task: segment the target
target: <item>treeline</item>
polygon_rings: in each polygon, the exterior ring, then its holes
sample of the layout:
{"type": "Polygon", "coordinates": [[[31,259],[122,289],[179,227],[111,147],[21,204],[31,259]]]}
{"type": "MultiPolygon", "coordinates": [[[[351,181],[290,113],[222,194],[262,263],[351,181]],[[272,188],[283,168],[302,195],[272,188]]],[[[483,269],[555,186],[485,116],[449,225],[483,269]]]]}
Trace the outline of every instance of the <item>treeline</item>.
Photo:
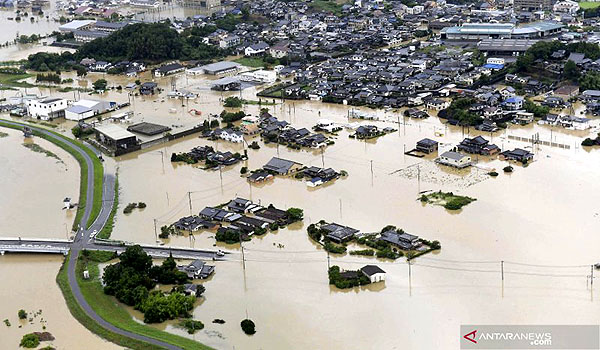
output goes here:
{"type": "Polygon", "coordinates": [[[99,38],[84,44],[74,53],[65,52],[61,54],[47,53],[39,53],[29,56],[26,68],[40,71],[62,69],[72,69],[82,58],[91,58],[115,63],[119,61],[140,61],[155,63],[170,60],[202,60],[207,61],[212,59],[226,56],[228,52],[211,45],[203,44],[203,38],[210,32],[205,30],[187,30],[179,34],[166,23],[136,23],[128,26],[104,38],[99,38]]]}
{"type": "Polygon", "coordinates": [[[37,74],[36,77],[36,82],[49,82],[57,84],[61,84],[61,78],[59,74],[51,73],[47,73],[49,74],[37,74]]]}
{"type": "Polygon", "coordinates": [[[532,66],[537,59],[547,60],[551,58],[551,54],[559,50],[565,50],[567,56],[571,53],[581,53],[585,55],[585,57],[594,60],[600,58],[600,46],[593,43],[583,42],[579,42],[567,44],[556,41],[539,41],[527,50],[525,54],[521,56],[517,59],[516,66],[517,70],[522,71],[527,70],[527,68],[532,66]]]}
{"type": "Polygon", "coordinates": [[[104,288],[105,294],[114,296],[120,301],[144,313],[144,322],[149,323],[161,322],[179,317],[189,317],[189,313],[193,308],[196,296],[186,296],[175,288],[173,292],[167,293],[157,290],[153,290],[157,283],[181,285],[189,280],[186,273],[177,270],[176,263],[172,257],[167,258],[160,266],[153,266],[151,257],[146,254],[140,246],[136,245],[127,248],[125,252],[119,256],[120,262],[106,267],[103,274],[104,288]]]}

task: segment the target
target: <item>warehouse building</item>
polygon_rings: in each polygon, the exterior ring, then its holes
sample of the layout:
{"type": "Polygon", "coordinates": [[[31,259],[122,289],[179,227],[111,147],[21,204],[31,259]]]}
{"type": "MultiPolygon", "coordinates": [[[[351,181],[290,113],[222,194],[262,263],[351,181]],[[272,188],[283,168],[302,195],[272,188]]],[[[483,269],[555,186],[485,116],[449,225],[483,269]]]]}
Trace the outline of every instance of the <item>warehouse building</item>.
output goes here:
{"type": "Polygon", "coordinates": [[[443,28],[440,33],[442,40],[460,40],[464,41],[490,39],[541,39],[558,35],[562,32],[563,24],[552,22],[535,22],[522,27],[517,27],[511,23],[464,23],[463,25],[443,28]]]}

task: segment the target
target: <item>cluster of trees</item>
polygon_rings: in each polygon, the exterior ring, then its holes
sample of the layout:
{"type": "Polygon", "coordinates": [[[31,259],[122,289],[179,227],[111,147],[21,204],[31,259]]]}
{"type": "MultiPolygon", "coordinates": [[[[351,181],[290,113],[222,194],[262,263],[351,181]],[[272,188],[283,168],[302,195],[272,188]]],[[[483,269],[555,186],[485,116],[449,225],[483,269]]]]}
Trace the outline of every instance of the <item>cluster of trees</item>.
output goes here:
{"type": "Polygon", "coordinates": [[[329,279],[329,283],[341,289],[350,288],[361,285],[365,285],[370,283],[370,280],[359,271],[356,271],[356,277],[349,278],[342,276],[340,270],[339,266],[334,265],[329,268],[328,273],[329,279]]]}
{"type": "MultiPolygon", "coordinates": [[[[516,64],[516,69],[519,71],[525,71],[532,66],[537,59],[547,60],[551,58],[552,53],[559,50],[565,50],[566,54],[568,55],[573,52],[578,53],[583,53],[588,58],[594,60],[600,58],[600,48],[597,44],[585,42],[579,42],[566,44],[559,41],[539,41],[527,50],[525,54],[518,57],[516,64]]],[[[571,70],[570,74],[573,74],[572,70],[577,66],[568,68],[571,70]]],[[[564,69],[568,69],[566,65],[564,69]]]]}
{"type": "Polygon", "coordinates": [[[580,77],[579,81],[580,87],[580,91],[591,90],[596,90],[600,89],[600,73],[596,72],[589,72],[584,75],[580,77]]]}
{"type": "Polygon", "coordinates": [[[441,118],[445,118],[449,120],[457,120],[459,125],[466,126],[473,126],[481,124],[483,120],[480,116],[468,110],[475,102],[475,100],[471,98],[458,98],[453,100],[451,104],[447,109],[440,111],[439,115],[441,118]]]}
{"type": "Polygon", "coordinates": [[[597,137],[593,139],[591,138],[587,138],[582,142],[582,146],[593,146],[600,145],[600,135],[599,133],[597,137]]]}
{"type": "MultiPolygon", "coordinates": [[[[29,56],[25,68],[41,71],[54,70],[58,68],[71,69],[83,58],[92,58],[112,62],[127,60],[132,61],[160,62],[168,60],[207,60],[225,56],[228,52],[222,50],[217,47],[208,45],[203,43],[203,37],[209,34],[209,30],[196,28],[179,33],[170,27],[169,22],[163,23],[139,23],[130,25],[104,38],[100,38],[84,44],[74,53],[65,52],[61,54],[51,53],[38,53],[29,56]]],[[[69,38],[65,35],[59,37],[57,33],[57,39],[64,40],[69,38]]]]}
{"type": "Polygon", "coordinates": [[[59,74],[51,73],[46,74],[42,73],[40,73],[36,75],[36,82],[49,82],[57,84],[61,84],[61,77],[59,74]]]}
{"type": "Polygon", "coordinates": [[[18,39],[17,38],[18,43],[23,44],[32,43],[36,42],[40,40],[40,36],[36,35],[37,34],[33,34],[30,36],[24,35],[20,35],[18,39]]]}
{"type": "Polygon", "coordinates": [[[548,107],[539,105],[535,103],[528,99],[524,102],[523,106],[527,113],[533,113],[535,118],[542,118],[546,116],[549,112],[550,110],[548,107]]]}
{"type": "Polygon", "coordinates": [[[120,262],[106,267],[103,276],[105,294],[114,296],[120,301],[137,309],[144,313],[144,322],[149,323],[161,322],[178,317],[188,317],[195,301],[195,296],[187,296],[177,291],[167,294],[161,291],[151,291],[157,283],[164,284],[183,284],[189,280],[186,273],[177,270],[175,260],[171,257],[167,258],[160,266],[153,266],[151,257],[147,255],[139,245],[128,247],[126,251],[119,256],[120,262]]]}
{"type": "Polygon", "coordinates": [[[94,90],[98,91],[102,91],[106,90],[108,82],[104,79],[99,79],[93,82],[93,86],[94,90]]]}
{"type": "Polygon", "coordinates": [[[77,125],[71,129],[73,135],[77,138],[79,138],[93,134],[94,132],[93,128],[82,128],[81,126],[77,125]]]}
{"type": "Polygon", "coordinates": [[[244,111],[232,112],[228,112],[224,110],[220,113],[221,120],[225,123],[230,123],[241,120],[241,119],[245,117],[246,115],[244,111]]]}
{"type": "Polygon", "coordinates": [[[161,227],[161,233],[159,234],[159,238],[164,239],[170,238],[169,237],[170,235],[174,235],[176,232],[176,230],[174,226],[172,225],[165,225],[161,227]]]}
{"type": "Polygon", "coordinates": [[[240,98],[236,97],[227,97],[224,102],[224,106],[227,107],[241,107],[243,103],[243,102],[240,98]]]}
{"type": "Polygon", "coordinates": [[[216,233],[215,238],[216,240],[220,242],[224,242],[228,244],[232,244],[240,242],[240,239],[244,241],[248,241],[251,239],[246,235],[241,232],[241,231],[230,229],[223,229],[225,230],[220,230],[216,233]]]}
{"type": "Polygon", "coordinates": [[[66,40],[70,40],[74,39],[74,33],[72,32],[63,33],[58,31],[53,31],[55,32],[52,32],[51,36],[54,36],[56,41],[59,42],[65,41],[66,40]]]}

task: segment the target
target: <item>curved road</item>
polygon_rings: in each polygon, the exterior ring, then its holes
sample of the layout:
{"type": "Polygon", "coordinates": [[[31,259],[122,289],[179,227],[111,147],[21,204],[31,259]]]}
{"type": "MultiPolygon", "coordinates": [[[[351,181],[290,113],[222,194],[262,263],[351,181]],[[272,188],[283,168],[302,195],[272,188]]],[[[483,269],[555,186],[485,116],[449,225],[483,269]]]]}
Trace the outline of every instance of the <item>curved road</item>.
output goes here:
{"type": "MultiPolygon", "coordinates": [[[[115,178],[113,174],[105,174],[103,184],[103,199],[101,211],[96,219],[89,228],[82,227],[78,230],[71,248],[71,254],[67,269],[69,285],[76,300],[85,312],[95,321],[103,327],[115,333],[145,342],[171,350],[182,350],[181,348],[156,339],[141,335],[121,329],[109,323],[100,317],[91,307],[86,301],[76,280],[76,264],[80,251],[87,245],[91,235],[95,231],[99,232],[108,220],[113,205],[115,178]]],[[[87,164],[86,206],[81,221],[85,225],[90,217],[94,199],[94,166],[91,157],[79,146],[66,137],[59,136],[45,129],[5,120],[1,122],[20,127],[27,126],[36,131],[47,136],[52,139],[60,141],[70,146],[82,156],[87,164]]]]}

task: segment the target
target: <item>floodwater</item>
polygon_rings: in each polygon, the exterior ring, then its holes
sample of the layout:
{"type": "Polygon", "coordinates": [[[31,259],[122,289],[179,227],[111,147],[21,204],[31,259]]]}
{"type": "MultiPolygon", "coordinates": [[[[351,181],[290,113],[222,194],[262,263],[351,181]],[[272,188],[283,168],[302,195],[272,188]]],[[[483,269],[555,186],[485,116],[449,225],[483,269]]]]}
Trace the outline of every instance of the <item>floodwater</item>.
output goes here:
{"type": "Polygon", "coordinates": [[[41,348],[50,344],[57,349],[80,349],[83,343],[86,349],[102,350],[107,349],[119,349],[119,347],[102,339],[85,329],[70,313],[55,279],[63,260],[63,256],[35,255],[10,255],[0,256],[0,274],[6,282],[0,290],[0,318],[9,320],[11,327],[6,326],[2,321],[0,328],[1,349],[17,349],[22,336],[26,333],[48,331],[56,338],[53,342],[42,342],[41,348]],[[17,315],[19,308],[27,311],[32,322],[19,320],[17,315]],[[33,317],[40,309],[42,314],[33,317]]]}
{"type": "MultiPolygon", "coordinates": [[[[516,165],[512,175],[501,172],[507,162],[487,157],[476,157],[477,168],[455,171],[431,164],[433,157],[417,158],[402,154],[424,136],[440,141],[444,149],[456,144],[465,136],[475,136],[480,132],[447,126],[434,117],[424,120],[404,120],[400,112],[368,111],[387,121],[359,123],[396,127],[398,131],[367,142],[351,139],[345,129],[335,136],[335,144],[324,150],[293,151],[282,146],[264,145],[258,136],[246,138],[247,143],[257,139],[262,149],[248,151],[249,161],[217,171],[170,162],[170,154],[209,144],[219,150],[244,151],[246,145],[210,141],[193,136],[115,159],[119,174],[120,205],[112,238],[152,244],[156,242],[155,229],[211,205],[218,205],[238,196],[282,208],[297,207],[304,208],[305,221],[244,243],[244,265],[239,245],[217,245],[232,252],[231,261],[217,262],[215,275],[205,282],[205,298],[194,311],[194,318],[203,321],[207,327],[192,337],[171,323],[157,326],[193,338],[219,349],[396,349],[405,348],[426,349],[457,348],[460,324],[597,324],[600,320],[599,293],[590,286],[590,264],[600,261],[597,231],[600,219],[597,197],[600,152],[580,147],[581,138],[597,133],[598,119],[593,121],[594,129],[577,132],[537,125],[517,126],[486,136],[503,149],[531,148],[531,144],[510,138],[537,135],[543,140],[568,145],[570,149],[535,145],[535,160],[527,167],[516,165]],[[391,223],[423,238],[441,241],[442,251],[415,259],[411,268],[402,260],[394,262],[355,256],[331,256],[331,263],[350,270],[375,262],[387,272],[387,282],[342,292],[328,285],[326,252],[309,240],[305,227],[322,219],[333,221],[372,233],[391,223]],[[261,185],[250,185],[239,175],[242,165],[255,170],[276,155],[308,165],[324,166],[347,171],[350,176],[311,190],[300,180],[279,177],[261,185]],[[457,213],[417,201],[420,191],[443,189],[478,199],[457,213]],[[243,335],[238,323],[247,316],[256,322],[258,332],[252,336],[243,335]],[[500,173],[499,177],[470,181],[472,173],[494,169],[500,173]],[[147,208],[123,215],[122,209],[128,202],[147,202],[147,208]],[[215,318],[225,319],[224,325],[210,323],[215,318]],[[501,261],[505,261],[502,283],[501,261]]],[[[131,106],[136,122],[142,119],[168,125],[194,125],[222,110],[218,99],[239,93],[220,94],[209,91],[207,79],[179,76],[173,80],[178,86],[202,93],[198,99],[184,103],[164,97],[135,97],[131,106]],[[200,117],[186,113],[192,107],[204,112],[200,117]]],[[[345,125],[349,107],[303,101],[268,106],[273,114],[297,127],[310,127],[323,117],[345,125]]],[[[171,238],[166,245],[215,248],[214,232],[206,231],[171,238]]],[[[121,102],[128,100],[126,92],[111,91],[100,97],[121,102]]],[[[244,99],[256,99],[254,88],[242,92],[244,99]]],[[[169,77],[158,82],[168,92],[172,81],[169,77]]],[[[259,106],[245,106],[245,111],[256,116],[259,106]]],[[[119,77],[115,85],[135,81],[119,77]]],[[[99,76],[87,76],[89,82],[99,76]]]]}
{"type": "Polygon", "coordinates": [[[22,132],[17,130],[2,128],[2,132],[10,134],[0,139],[0,167],[2,175],[0,182],[0,192],[3,198],[0,202],[0,211],[2,215],[0,233],[4,237],[51,238],[68,239],[77,209],[63,210],[63,199],[68,196],[74,203],[78,203],[80,170],[78,163],[70,154],[46,140],[36,137],[29,139],[25,139],[22,132]],[[55,154],[60,160],[33,151],[23,146],[22,143],[33,143],[55,154]]]}

